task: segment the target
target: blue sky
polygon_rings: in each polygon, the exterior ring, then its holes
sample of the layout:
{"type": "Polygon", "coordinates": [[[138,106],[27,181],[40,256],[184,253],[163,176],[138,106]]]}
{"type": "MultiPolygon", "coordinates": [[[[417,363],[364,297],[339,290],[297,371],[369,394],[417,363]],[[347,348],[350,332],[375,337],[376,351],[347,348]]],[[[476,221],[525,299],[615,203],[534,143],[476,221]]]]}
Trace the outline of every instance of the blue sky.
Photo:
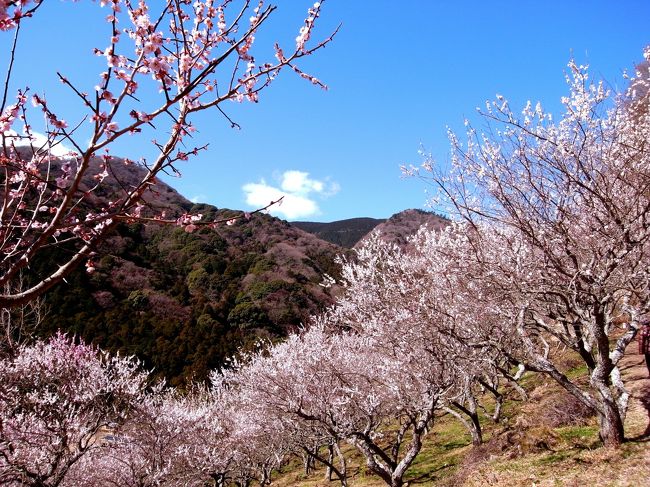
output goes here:
{"type": "MultiPolygon", "coordinates": [[[[216,111],[196,119],[200,141],[210,142],[210,150],[180,167],[183,178],[166,180],[188,198],[228,208],[252,209],[280,191],[288,195],[287,202],[274,213],[284,219],[329,221],[360,216],[385,217],[404,209],[426,207],[425,183],[401,178],[399,165],[420,163],[420,147],[444,162],[448,153],[446,126],[461,132],[464,117],[475,118],[475,109],[498,93],[507,97],[515,107],[538,99],[551,112],[558,114],[560,97],[566,94],[564,75],[569,58],[590,66],[593,77],[603,79],[617,90],[626,86],[621,72],[641,60],[642,47],[650,43],[650,2],[646,0],[597,1],[449,1],[419,0],[387,1],[326,0],[316,34],[325,37],[341,22],[342,26],[334,42],[300,66],[329,85],[325,92],[287,71],[261,97],[260,103],[227,106],[228,112],[242,127],[235,131],[216,111]]],[[[58,69],[90,92],[103,66],[92,53],[92,48],[106,46],[107,26],[103,20],[107,12],[91,1],[48,0],[22,34],[14,84],[46,94],[72,122],[80,116],[70,95],[55,78],[58,69]]],[[[310,2],[301,0],[276,0],[277,10],[264,33],[257,37],[258,58],[273,56],[271,45],[276,40],[291,46],[310,2]]],[[[130,157],[151,156],[150,150],[126,138],[113,153],[130,157]]],[[[9,35],[1,33],[0,66],[6,66],[9,35]]]]}

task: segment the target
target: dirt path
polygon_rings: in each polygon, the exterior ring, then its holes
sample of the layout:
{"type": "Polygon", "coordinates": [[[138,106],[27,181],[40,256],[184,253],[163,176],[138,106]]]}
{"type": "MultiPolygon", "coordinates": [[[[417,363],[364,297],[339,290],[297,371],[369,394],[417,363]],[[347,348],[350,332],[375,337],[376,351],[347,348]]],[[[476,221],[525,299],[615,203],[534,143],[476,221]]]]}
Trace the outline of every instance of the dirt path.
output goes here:
{"type": "Polygon", "coordinates": [[[650,379],[646,365],[643,356],[637,353],[637,342],[633,341],[628,347],[620,365],[621,369],[621,373],[626,386],[630,392],[630,398],[627,416],[625,422],[625,433],[627,438],[632,439],[639,439],[650,434],[650,379]]]}

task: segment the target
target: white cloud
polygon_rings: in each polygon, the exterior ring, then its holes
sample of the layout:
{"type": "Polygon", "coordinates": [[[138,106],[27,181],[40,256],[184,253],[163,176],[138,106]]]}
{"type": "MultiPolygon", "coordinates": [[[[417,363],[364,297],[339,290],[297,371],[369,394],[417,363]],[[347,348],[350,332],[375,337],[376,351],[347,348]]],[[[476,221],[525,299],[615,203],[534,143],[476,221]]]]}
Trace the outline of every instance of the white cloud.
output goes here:
{"type": "Polygon", "coordinates": [[[285,171],[282,177],[281,186],[282,190],[291,193],[307,194],[312,191],[319,193],[323,191],[324,186],[323,182],[310,179],[308,173],[295,170],[285,171]]]}
{"type": "Polygon", "coordinates": [[[13,144],[17,147],[25,147],[31,144],[35,149],[42,150],[49,150],[51,154],[57,157],[63,157],[68,156],[70,152],[74,152],[74,150],[66,146],[62,143],[51,144],[46,135],[33,131],[31,133],[31,141],[24,137],[18,137],[18,135],[15,131],[12,130],[2,133],[3,142],[9,145],[13,144]],[[4,140],[6,137],[8,140],[4,140]]]}
{"type": "Polygon", "coordinates": [[[198,194],[189,199],[193,204],[202,203],[208,200],[208,197],[204,194],[198,194]]]}
{"type": "Polygon", "coordinates": [[[256,183],[247,183],[242,188],[245,194],[246,203],[251,206],[257,208],[263,207],[283,196],[285,196],[281,203],[270,208],[270,212],[291,220],[318,215],[320,210],[314,196],[322,198],[332,196],[340,190],[339,184],[328,180],[322,181],[309,178],[309,173],[295,170],[290,170],[284,172],[278,179],[279,187],[269,184],[263,179],[256,183]]]}

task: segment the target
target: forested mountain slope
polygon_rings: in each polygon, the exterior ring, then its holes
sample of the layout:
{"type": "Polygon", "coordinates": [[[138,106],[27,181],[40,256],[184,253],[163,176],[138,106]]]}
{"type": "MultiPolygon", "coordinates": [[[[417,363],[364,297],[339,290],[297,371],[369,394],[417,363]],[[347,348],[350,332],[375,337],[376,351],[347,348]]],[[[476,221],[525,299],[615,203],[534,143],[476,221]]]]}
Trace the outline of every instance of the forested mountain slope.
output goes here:
{"type": "MultiPolygon", "coordinates": [[[[331,290],[319,286],[324,273],[337,274],[334,256],[343,250],[272,217],[258,214],[233,225],[187,233],[181,228],[160,225],[126,224],[102,248],[96,258],[96,269],[91,275],[81,269],[46,296],[46,303],[49,313],[41,330],[48,334],[60,329],[74,333],[106,349],[136,355],[145,361],[145,366],[178,384],[190,377],[205,378],[209,370],[219,366],[242,345],[251,347],[259,338],[275,340],[305,322],[309,316],[333,302],[331,290]]],[[[233,215],[232,211],[198,205],[191,209],[216,218],[233,215]]]]}
{"type": "MultiPolygon", "coordinates": [[[[386,220],[359,218],[325,224],[292,224],[264,214],[254,214],[213,228],[205,226],[189,234],[183,227],[146,222],[120,224],[116,234],[101,246],[93,260],[93,273],[80,268],[45,296],[45,306],[48,311],[44,322],[38,329],[40,334],[48,335],[60,330],[67,331],[110,351],[137,356],[157,375],[179,385],[192,377],[203,380],[211,369],[219,367],[241,347],[253,347],[259,339],[277,340],[308,321],[309,317],[333,303],[336,289],[320,286],[324,273],[336,277],[339,271],[334,257],[349,250],[321,239],[327,237],[349,247],[373,228],[393,241],[402,242],[424,222],[444,225],[444,220],[436,215],[418,210],[407,210],[386,220]],[[295,227],[301,226],[317,234],[313,235],[295,227]]],[[[144,195],[147,205],[141,212],[150,217],[165,212],[168,219],[184,214],[202,214],[204,221],[227,220],[244,214],[238,211],[193,204],[163,182],[159,182],[144,195]]],[[[92,204],[100,208],[142,176],[143,168],[124,159],[112,158],[107,165],[109,174],[92,194],[92,204]]],[[[63,260],[65,250],[59,248],[31,265],[37,276],[39,266],[51,267],[63,260]]],[[[55,174],[66,160],[53,160],[52,169],[55,174]]],[[[94,173],[101,170],[102,158],[96,158],[94,173]]]]}

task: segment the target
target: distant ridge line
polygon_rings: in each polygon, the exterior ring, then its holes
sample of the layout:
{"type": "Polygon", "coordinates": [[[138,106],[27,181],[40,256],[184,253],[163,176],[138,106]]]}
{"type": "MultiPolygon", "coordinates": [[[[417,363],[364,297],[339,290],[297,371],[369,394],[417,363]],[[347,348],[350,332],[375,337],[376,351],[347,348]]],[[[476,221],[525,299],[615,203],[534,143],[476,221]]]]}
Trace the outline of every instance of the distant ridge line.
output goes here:
{"type": "Polygon", "coordinates": [[[420,226],[425,224],[432,229],[440,229],[446,226],[449,222],[446,218],[435,213],[417,209],[408,209],[393,215],[386,219],[381,219],[366,217],[353,218],[329,222],[291,222],[291,225],[316,236],[328,242],[347,248],[352,248],[356,246],[369,234],[374,231],[379,231],[384,239],[402,245],[406,244],[408,237],[416,232],[420,226]]]}
{"type": "Polygon", "coordinates": [[[378,225],[387,221],[387,219],[381,219],[366,217],[359,217],[329,222],[302,222],[304,221],[291,222],[292,225],[331,243],[347,248],[351,248],[378,225]]]}

